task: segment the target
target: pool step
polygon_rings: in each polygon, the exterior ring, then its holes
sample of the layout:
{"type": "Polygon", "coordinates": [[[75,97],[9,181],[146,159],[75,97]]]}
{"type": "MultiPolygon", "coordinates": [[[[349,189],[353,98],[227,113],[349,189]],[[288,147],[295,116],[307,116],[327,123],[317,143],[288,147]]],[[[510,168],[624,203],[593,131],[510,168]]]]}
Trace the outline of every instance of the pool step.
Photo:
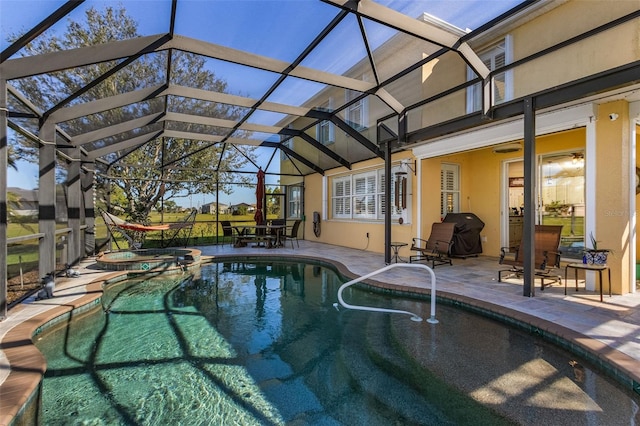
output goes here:
{"type": "MultiPolygon", "coordinates": [[[[391,366],[387,371],[404,381],[407,376],[420,389],[425,398],[445,412],[450,419],[458,424],[490,425],[495,426],[506,424],[512,424],[507,413],[500,410],[501,405],[484,406],[469,395],[470,391],[479,387],[487,381],[468,386],[472,376],[485,369],[477,367],[489,365],[483,362],[461,362],[462,355],[468,354],[468,336],[456,341],[450,330],[444,335],[442,324],[414,323],[398,315],[389,317],[387,325],[389,331],[379,334],[389,339],[382,345],[394,347],[401,358],[407,360],[401,365],[388,358],[378,367],[391,366]],[[443,339],[449,342],[454,338],[454,352],[446,353],[443,339]]],[[[441,313],[439,317],[444,322],[454,323],[455,319],[441,313]]],[[[370,350],[375,350],[381,346],[375,342],[375,337],[370,339],[370,350]]],[[[378,357],[382,358],[386,352],[378,351],[378,357]]],[[[473,330],[473,324],[469,324],[467,330],[473,330]]],[[[368,333],[369,336],[376,336],[376,333],[368,333]]],[[[479,344],[470,347],[478,348],[479,344]]],[[[522,402],[521,407],[527,403],[522,402]]]]}
{"type": "Polygon", "coordinates": [[[396,421],[405,424],[436,424],[440,425],[453,424],[422,396],[417,389],[398,379],[397,374],[390,374],[392,370],[402,371],[401,376],[410,377],[411,371],[407,369],[406,359],[393,347],[389,334],[389,315],[378,313],[354,313],[350,314],[363,316],[365,322],[355,321],[350,321],[344,331],[342,350],[345,364],[356,386],[369,396],[368,410],[383,413],[396,413],[396,421]],[[368,353],[366,357],[358,356],[357,353],[368,353]]]}

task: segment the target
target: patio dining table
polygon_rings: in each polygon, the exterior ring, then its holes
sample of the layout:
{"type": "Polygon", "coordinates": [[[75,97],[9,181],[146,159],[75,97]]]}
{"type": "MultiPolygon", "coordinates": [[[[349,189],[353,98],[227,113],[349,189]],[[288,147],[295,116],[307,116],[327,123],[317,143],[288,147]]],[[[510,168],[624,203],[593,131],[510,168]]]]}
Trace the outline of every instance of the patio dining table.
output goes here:
{"type": "Polygon", "coordinates": [[[233,227],[238,235],[238,243],[245,243],[252,240],[258,243],[261,241],[266,241],[266,248],[283,247],[282,236],[286,228],[286,225],[273,225],[269,224],[261,225],[253,224],[255,225],[241,225],[233,227]],[[256,232],[251,233],[252,228],[256,232]],[[273,238],[270,238],[273,230],[273,238]],[[263,232],[258,232],[263,229],[263,232]]]}

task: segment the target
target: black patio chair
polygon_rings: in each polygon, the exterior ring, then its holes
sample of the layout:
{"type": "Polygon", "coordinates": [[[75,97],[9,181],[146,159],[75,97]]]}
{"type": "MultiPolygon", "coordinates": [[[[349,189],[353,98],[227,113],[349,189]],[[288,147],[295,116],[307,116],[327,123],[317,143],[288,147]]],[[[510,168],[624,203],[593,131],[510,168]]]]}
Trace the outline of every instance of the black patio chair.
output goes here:
{"type": "Polygon", "coordinates": [[[294,238],[299,249],[298,233],[301,222],[301,220],[295,220],[291,228],[291,232],[289,233],[286,232],[282,235],[283,239],[283,245],[285,244],[286,240],[287,239],[291,240],[292,249],[294,248],[293,246],[293,242],[294,238]]]}
{"type": "Polygon", "coordinates": [[[223,246],[227,240],[228,241],[233,247],[235,244],[235,240],[232,227],[230,221],[226,220],[220,221],[220,223],[222,227],[223,233],[223,246]]]}

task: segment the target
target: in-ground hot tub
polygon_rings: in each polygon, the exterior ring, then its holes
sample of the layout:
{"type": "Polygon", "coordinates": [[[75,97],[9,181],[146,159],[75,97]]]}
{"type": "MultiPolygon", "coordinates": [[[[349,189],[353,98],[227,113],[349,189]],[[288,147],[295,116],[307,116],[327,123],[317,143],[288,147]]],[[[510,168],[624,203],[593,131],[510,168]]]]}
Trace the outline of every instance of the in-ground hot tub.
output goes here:
{"type": "Polygon", "coordinates": [[[196,249],[186,248],[182,249],[172,248],[158,249],[148,249],[126,250],[108,253],[101,256],[96,260],[98,267],[103,270],[122,271],[130,271],[179,272],[200,266],[201,256],[201,251],[196,249]]]}

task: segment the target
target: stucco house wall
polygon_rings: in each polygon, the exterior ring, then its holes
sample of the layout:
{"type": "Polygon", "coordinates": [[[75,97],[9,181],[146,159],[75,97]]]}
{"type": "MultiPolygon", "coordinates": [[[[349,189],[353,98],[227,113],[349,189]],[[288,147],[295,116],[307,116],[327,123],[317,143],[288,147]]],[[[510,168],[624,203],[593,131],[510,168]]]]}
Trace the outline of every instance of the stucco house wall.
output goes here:
{"type": "MultiPolygon", "coordinates": [[[[615,294],[633,291],[635,286],[631,281],[631,269],[640,253],[640,245],[637,240],[632,251],[633,220],[631,216],[632,170],[631,158],[634,146],[638,157],[638,136],[631,138],[635,117],[630,115],[630,102],[625,99],[607,99],[603,96],[552,111],[537,111],[539,126],[536,142],[536,155],[581,149],[586,153],[585,172],[585,231],[594,233],[601,245],[615,251],[609,262],[612,272],[612,288],[615,294]],[[613,121],[609,114],[617,114],[613,121]]],[[[523,156],[521,152],[509,154],[495,154],[491,147],[497,143],[522,142],[524,126],[519,116],[515,131],[499,126],[485,139],[487,132],[480,128],[415,145],[411,150],[418,160],[418,174],[412,184],[412,222],[401,225],[393,223],[391,240],[410,242],[413,236],[427,236],[432,223],[440,220],[440,172],[442,162],[459,164],[461,181],[460,210],[474,212],[485,222],[483,247],[485,255],[497,256],[504,240],[502,218],[501,189],[503,161],[523,156]]],[[[636,19],[597,36],[563,48],[557,52],[518,67],[513,71],[514,95],[530,94],[626,63],[640,60],[640,20],[636,19]]],[[[533,15],[496,27],[492,33],[474,42],[473,47],[479,49],[491,45],[508,35],[516,61],[637,10],[638,1],[571,1],[550,3],[533,15]]],[[[329,170],[325,176],[311,175],[305,178],[305,214],[307,218],[305,234],[318,241],[377,252],[384,252],[384,225],[382,221],[336,220],[330,217],[331,179],[343,173],[352,173],[372,167],[383,167],[382,159],[372,159],[354,165],[351,171],[341,168],[329,170]],[[322,234],[317,238],[312,235],[312,211],[323,211],[322,234]]],[[[466,65],[456,54],[448,53],[421,68],[422,96],[427,97],[466,80],[466,65]]],[[[466,114],[466,91],[462,90],[409,114],[409,131],[466,114]]],[[[404,152],[395,154],[392,161],[411,154],[404,152]]],[[[405,256],[410,254],[407,247],[400,252],[405,256]]],[[[486,130],[494,124],[488,118],[486,130]]],[[[595,286],[592,276],[588,285],[595,286]]]]}

